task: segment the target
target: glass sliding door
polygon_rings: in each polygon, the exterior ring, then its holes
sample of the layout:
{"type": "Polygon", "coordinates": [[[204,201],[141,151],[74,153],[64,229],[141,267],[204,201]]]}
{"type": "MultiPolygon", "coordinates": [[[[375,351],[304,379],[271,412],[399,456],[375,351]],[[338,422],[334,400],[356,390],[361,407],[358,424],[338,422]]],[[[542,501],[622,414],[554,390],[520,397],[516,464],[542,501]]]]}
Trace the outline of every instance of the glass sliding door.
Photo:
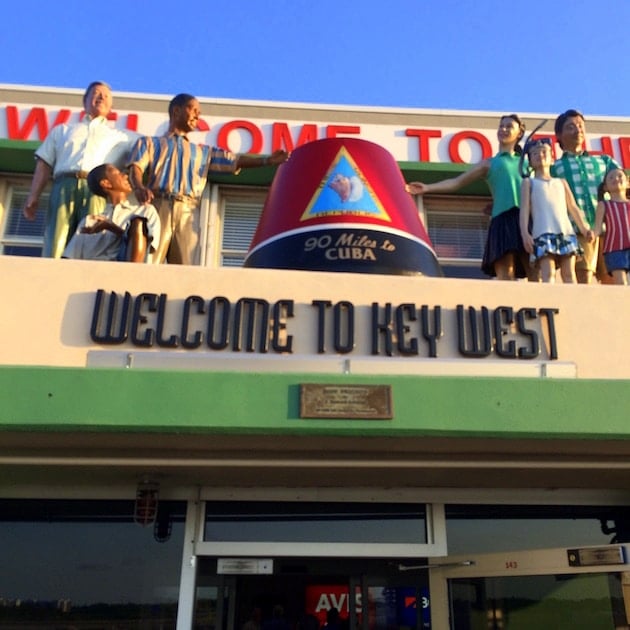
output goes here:
{"type": "Polygon", "coordinates": [[[629,555],[625,545],[607,545],[598,547],[540,549],[528,551],[452,556],[441,563],[435,560],[430,572],[431,590],[434,602],[433,620],[437,627],[455,630],[522,630],[535,628],[554,630],[628,630],[630,626],[630,565],[626,564],[629,555]]]}
{"type": "Polygon", "coordinates": [[[391,562],[379,559],[330,558],[296,557],[273,559],[273,572],[265,575],[221,575],[216,573],[220,564],[216,558],[199,558],[198,565],[194,629],[199,630],[216,630],[241,629],[250,620],[264,625],[275,623],[278,628],[284,623],[290,628],[322,628],[336,617],[344,628],[360,630],[413,630],[431,628],[427,572],[401,573],[398,568],[399,561],[391,562]]]}
{"type": "Polygon", "coordinates": [[[616,630],[629,627],[625,609],[622,587],[622,573],[601,573],[597,574],[550,575],[511,577],[462,578],[450,581],[452,630],[528,630],[534,628],[547,628],[555,630],[616,630]]]}

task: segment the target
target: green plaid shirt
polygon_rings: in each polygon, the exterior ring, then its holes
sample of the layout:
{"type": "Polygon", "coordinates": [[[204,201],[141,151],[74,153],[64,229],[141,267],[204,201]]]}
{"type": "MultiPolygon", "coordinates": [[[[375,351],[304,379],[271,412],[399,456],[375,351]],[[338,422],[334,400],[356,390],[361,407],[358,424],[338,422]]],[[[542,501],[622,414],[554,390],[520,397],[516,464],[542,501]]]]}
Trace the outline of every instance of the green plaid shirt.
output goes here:
{"type": "Polygon", "coordinates": [[[578,205],[584,213],[586,219],[590,226],[594,226],[597,203],[597,190],[609,169],[620,168],[614,159],[607,155],[591,155],[585,151],[580,154],[573,154],[564,152],[560,159],[555,162],[551,169],[552,176],[566,179],[578,205]]]}

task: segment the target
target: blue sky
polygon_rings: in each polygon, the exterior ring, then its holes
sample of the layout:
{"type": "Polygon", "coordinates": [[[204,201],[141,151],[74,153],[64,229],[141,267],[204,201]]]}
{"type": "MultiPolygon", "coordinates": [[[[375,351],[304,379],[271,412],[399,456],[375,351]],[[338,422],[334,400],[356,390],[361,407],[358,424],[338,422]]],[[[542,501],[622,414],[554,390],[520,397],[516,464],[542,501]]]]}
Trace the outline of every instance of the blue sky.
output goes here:
{"type": "Polygon", "coordinates": [[[201,97],[414,108],[470,110],[527,113],[556,113],[575,106],[587,115],[630,116],[630,88],[627,59],[630,36],[630,0],[613,0],[603,3],[574,0],[570,3],[553,0],[515,3],[502,0],[350,0],[345,2],[326,0],[240,0],[232,3],[113,0],[102,5],[71,0],[61,3],[13,3],[3,16],[3,59],[0,68],[0,83],[84,88],[93,79],[108,81],[116,91],[173,95],[186,90],[201,97]]]}

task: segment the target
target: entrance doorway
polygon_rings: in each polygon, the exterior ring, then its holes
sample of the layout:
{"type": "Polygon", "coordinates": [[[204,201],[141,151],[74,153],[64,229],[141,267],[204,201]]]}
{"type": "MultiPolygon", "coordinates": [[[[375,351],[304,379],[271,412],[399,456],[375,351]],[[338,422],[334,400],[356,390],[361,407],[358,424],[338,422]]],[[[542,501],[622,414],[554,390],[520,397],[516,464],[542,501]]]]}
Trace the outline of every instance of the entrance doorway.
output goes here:
{"type": "Polygon", "coordinates": [[[630,630],[630,568],[625,565],[626,551],[624,546],[611,545],[592,549],[584,548],[586,561],[580,565],[575,563],[575,549],[549,549],[532,551],[489,554],[465,558],[449,558],[448,566],[431,568],[431,585],[434,603],[440,600],[440,593],[448,603],[448,610],[434,606],[433,626],[455,630],[522,630],[534,628],[561,630],[630,630]]]}
{"type": "Polygon", "coordinates": [[[412,575],[399,572],[400,561],[395,559],[317,558],[274,558],[272,573],[261,575],[226,575],[218,573],[218,558],[199,558],[198,567],[194,622],[193,627],[200,630],[245,630],[256,625],[246,626],[250,619],[258,621],[263,629],[268,627],[277,630],[323,628],[326,622],[338,617],[338,627],[365,630],[413,630],[430,628],[428,577],[427,571],[416,572],[412,575]]]}

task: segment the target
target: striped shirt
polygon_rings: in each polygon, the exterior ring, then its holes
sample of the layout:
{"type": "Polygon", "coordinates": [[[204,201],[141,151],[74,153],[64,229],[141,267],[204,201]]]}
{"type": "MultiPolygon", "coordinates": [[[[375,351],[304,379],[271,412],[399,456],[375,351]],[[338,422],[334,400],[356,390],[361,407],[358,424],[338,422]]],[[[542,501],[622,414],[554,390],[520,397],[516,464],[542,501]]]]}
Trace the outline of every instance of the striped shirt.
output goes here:
{"type": "Polygon", "coordinates": [[[589,225],[594,225],[597,202],[597,189],[608,171],[614,168],[620,168],[613,158],[607,155],[591,155],[585,151],[580,154],[572,154],[565,151],[560,159],[555,162],[551,169],[552,176],[565,179],[569,185],[578,206],[583,212],[589,225]]]}
{"type": "Polygon", "coordinates": [[[147,173],[146,186],[155,192],[182,195],[196,198],[200,197],[206,184],[208,170],[215,172],[236,173],[237,156],[231,152],[201,144],[193,144],[186,136],[169,133],[159,137],[141,137],[135,144],[131,152],[130,165],[137,165],[143,173],[147,173]]]}
{"type": "Polygon", "coordinates": [[[603,202],[605,211],[604,218],[606,229],[604,236],[604,252],[608,253],[610,252],[630,249],[630,202],[608,200],[603,202]]]}

